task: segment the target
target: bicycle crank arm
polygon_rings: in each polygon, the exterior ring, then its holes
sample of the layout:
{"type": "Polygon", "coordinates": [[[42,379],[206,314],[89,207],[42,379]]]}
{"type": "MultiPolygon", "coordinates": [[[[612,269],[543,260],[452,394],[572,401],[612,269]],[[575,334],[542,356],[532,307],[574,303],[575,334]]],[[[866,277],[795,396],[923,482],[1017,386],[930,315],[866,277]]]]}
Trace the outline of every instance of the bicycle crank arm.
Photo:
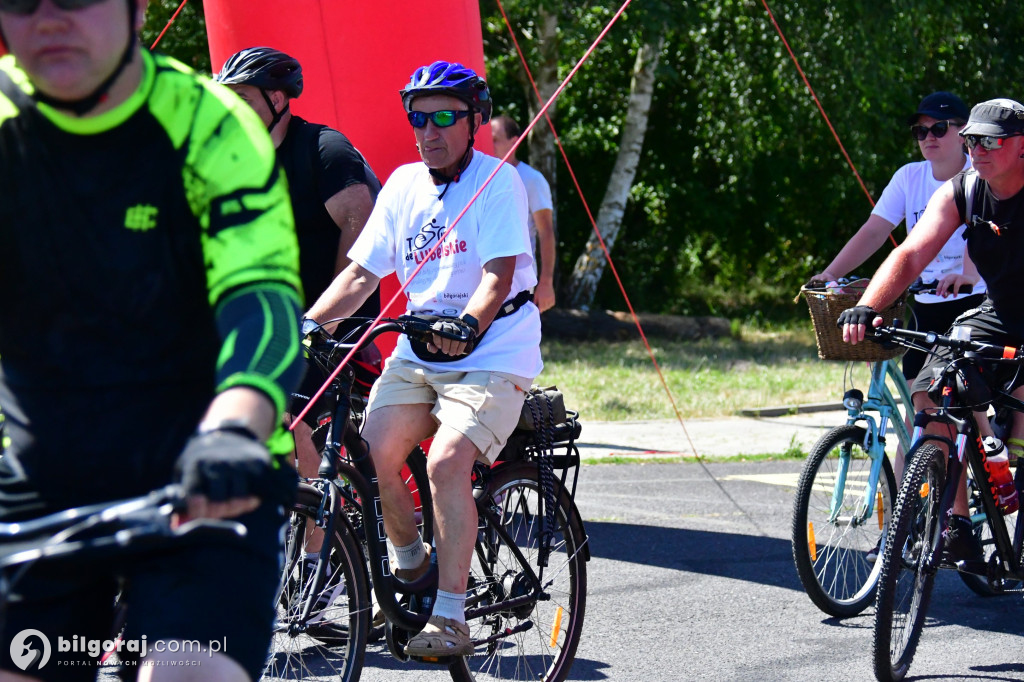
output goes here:
{"type": "Polygon", "coordinates": [[[527,620],[512,628],[508,628],[501,632],[484,639],[477,640],[473,640],[474,647],[478,647],[482,645],[486,645],[532,629],[534,626],[533,621],[527,620]]]}

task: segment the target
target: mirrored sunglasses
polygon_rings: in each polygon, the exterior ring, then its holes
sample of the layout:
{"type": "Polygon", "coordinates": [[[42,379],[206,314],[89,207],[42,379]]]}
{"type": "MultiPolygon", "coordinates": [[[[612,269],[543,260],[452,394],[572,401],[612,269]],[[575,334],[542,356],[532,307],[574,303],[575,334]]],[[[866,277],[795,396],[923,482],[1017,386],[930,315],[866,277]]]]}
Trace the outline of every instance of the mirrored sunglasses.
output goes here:
{"type": "Polygon", "coordinates": [[[460,119],[469,115],[470,111],[466,110],[441,110],[429,113],[417,111],[411,111],[407,114],[410,124],[415,128],[424,128],[429,118],[438,128],[444,128],[452,126],[460,119]]]}
{"type": "Polygon", "coordinates": [[[912,136],[918,141],[924,141],[928,135],[929,132],[933,134],[935,138],[942,138],[948,132],[949,126],[949,121],[939,121],[930,127],[919,125],[913,125],[910,129],[912,136]]]}
{"type": "MultiPolygon", "coordinates": [[[[41,3],[41,0],[0,0],[0,12],[6,12],[26,16],[34,14],[41,3]]],[[[106,0],[52,0],[54,4],[61,10],[70,11],[82,9],[89,6],[97,4],[106,0]]]]}
{"type": "Polygon", "coordinates": [[[979,145],[984,149],[988,151],[992,151],[1000,149],[1007,138],[1003,137],[985,136],[973,135],[969,134],[963,136],[965,143],[970,150],[974,150],[979,145]]]}

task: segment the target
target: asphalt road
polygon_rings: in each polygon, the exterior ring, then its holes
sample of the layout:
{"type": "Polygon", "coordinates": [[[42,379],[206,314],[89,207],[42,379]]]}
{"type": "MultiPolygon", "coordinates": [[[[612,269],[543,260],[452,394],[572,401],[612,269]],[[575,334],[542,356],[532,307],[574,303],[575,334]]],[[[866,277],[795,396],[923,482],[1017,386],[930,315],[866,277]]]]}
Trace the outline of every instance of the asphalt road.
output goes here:
{"type": "MultiPolygon", "coordinates": [[[[803,593],[793,565],[789,537],[792,496],[800,461],[772,462],[589,465],[582,469],[577,500],[587,525],[593,558],[588,567],[589,591],[583,638],[569,679],[662,682],[685,680],[836,681],[873,679],[871,659],[873,608],[854,618],[838,621],[819,611],[803,593]]],[[[983,599],[970,592],[953,573],[943,572],[938,576],[926,627],[908,680],[1024,680],[1024,600],[1021,595],[983,599]]],[[[408,680],[429,682],[449,679],[445,671],[393,661],[379,644],[368,649],[362,680],[408,680]]]]}

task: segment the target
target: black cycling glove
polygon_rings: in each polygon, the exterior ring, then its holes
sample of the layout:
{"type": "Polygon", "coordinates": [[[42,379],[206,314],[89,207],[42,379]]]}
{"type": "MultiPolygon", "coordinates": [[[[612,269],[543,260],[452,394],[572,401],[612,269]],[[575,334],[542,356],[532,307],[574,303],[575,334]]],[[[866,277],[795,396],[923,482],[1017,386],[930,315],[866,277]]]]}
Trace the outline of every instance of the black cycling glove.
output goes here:
{"type": "Polygon", "coordinates": [[[257,439],[238,430],[219,429],[193,435],[179,456],[175,466],[175,476],[181,483],[187,495],[202,494],[214,503],[254,495],[270,503],[290,506],[294,501],[297,489],[297,475],[291,467],[285,464],[275,467],[267,448],[257,439]]]}
{"type": "Polygon", "coordinates": [[[431,328],[433,332],[444,338],[459,341],[463,341],[472,346],[473,342],[477,335],[477,330],[473,328],[470,323],[460,318],[452,317],[441,317],[432,324],[431,328]]]}
{"type": "Polygon", "coordinates": [[[880,314],[869,306],[860,306],[858,305],[841,312],[837,321],[837,326],[841,328],[846,324],[856,325],[863,324],[868,328],[872,328],[873,320],[880,314]]]}

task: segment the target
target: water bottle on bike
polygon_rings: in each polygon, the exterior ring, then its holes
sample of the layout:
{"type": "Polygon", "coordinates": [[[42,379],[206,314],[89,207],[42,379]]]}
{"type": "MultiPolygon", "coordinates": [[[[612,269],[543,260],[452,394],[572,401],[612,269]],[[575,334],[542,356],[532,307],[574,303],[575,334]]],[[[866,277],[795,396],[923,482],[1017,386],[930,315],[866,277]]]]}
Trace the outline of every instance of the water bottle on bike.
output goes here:
{"type": "Polygon", "coordinates": [[[986,436],[983,441],[985,456],[985,467],[994,497],[1002,514],[1011,514],[1017,510],[1019,506],[1018,494],[1014,482],[1013,476],[1010,470],[1007,453],[1003,442],[999,439],[992,436],[986,436]]]}

